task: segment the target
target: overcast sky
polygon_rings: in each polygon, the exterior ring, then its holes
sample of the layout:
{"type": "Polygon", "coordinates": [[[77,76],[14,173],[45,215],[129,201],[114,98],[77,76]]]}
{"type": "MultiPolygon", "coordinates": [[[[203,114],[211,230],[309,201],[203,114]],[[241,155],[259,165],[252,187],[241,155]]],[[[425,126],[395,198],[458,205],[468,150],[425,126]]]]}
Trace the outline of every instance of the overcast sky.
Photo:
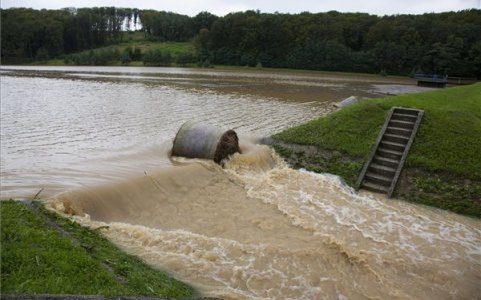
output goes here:
{"type": "Polygon", "coordinates": [[[420,14],[428,12],[435,12],[456,11],[473,8],[480,8],[480,0],[261,0],[163,0],[144,0],[140,1],[124,0],[12,0],[1,0],[1,8],[18,7],[29,7],[37,9],[57,9],[67,7],[89,7],[110,6],[162,10],[193,16],[202,11],[207,11],[216,15],[221,16],[231,12],[250,10],[259,10],[263,12],[297,13],[307,11],[315,13],[336,10],[342,12],[365,12],[380,15],[405,14],[420,14]]]}

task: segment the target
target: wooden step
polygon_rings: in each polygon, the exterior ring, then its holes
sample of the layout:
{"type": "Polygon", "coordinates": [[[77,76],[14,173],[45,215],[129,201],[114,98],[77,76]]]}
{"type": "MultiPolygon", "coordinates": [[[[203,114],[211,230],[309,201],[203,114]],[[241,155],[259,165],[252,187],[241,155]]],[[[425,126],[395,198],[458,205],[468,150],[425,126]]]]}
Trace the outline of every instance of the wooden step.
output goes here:
{"type": "Polygon", "coordinates": [[[378,174],[371,172],[368,171],[365,176],[365,178],[369,181],[373,183],[384,186],[389,187],[392,181],[393,176],[386,176],[378,174]]]}
{"type": "Polygon", "coordinates": [[[382,140],[381,143],[382,147],[386,148],[390,150],[398,151],[402,153],[404,151],[405,147],[405,145],[403,144],[392,142],[384,140],[382,140]]]}
{"type": "Polygon", "coordinates": [[[393,113],[391,120],[400,120],[404,121],[415,122],[417,117],[417,115],[406,114],[402,113],[393,113]]]}
{"type": "Polygon", "coordinates": [[[410,129],[402,128],[398,127],[394,127],[388,126],[385,133],[394,134],[405,136],[409,138],[411,136],[412,130],[410,129]]]}
{"type": "Polygon", "coordinates": [[[385,133],[383,139],[384,140],[391,142],[397,143],[401,144],[406,145],[409,140],[409,137],[404,136],[395,134],[385,133]]]}
{"type": "Polygon", "coordinates": [[[396,159],[392,159],[376,155],[375,157],[374,155],[373,161],[378,164],[381,165],[393,168],[396,168],[398,165],[400,161],[401,160],[396,159]]]}
{"type": "Polygon", "coordinates": [[[399,151],[392,150],[385,148],[380,147],[377,149],[377,153],[381,156],[392,159],[396,159],[399,160],[402,156],[403,153],[399,151]]]}
{"type": "Polygon", "coordinates": [[[418,109],[414,109],[404,108],[397,107],[396,109],[395,107],[394,113],[398,113],[412,115],[418,116],[418,115],[420,111],[418,109]]]}
{"type": "Polygon", "coordinates": [[[373,183],[368,181],[364,181],[362,184],[362,187],[368,190],[379,193],[385,194],[388,190],[389,188],[384,186],[373,183]]]}
{"type": "Polygon", "coordinates": [[[381,175],[387,176],[393,176],[396,170],[397,169],[389,167],[382,165],[380,165],[372,162],[368,169],[368,171],[381,175]]]}
{"type": "Polygon", "coordinates": [[[395,187],[410,148],[412,144],[424,112],[421,110],[406,108],[393,107],[389,113],[379,134],[368,161],[364,165],[360,175],[356,184],[357,189],[362,188],[376,192],[382,193],[386,193],[389,198],[392,196],[395,187]]]}
{"type": "Polygon", "coordinates": [[[414,122],[398,120],[392,120],[392,118],[389,122],[389,126],[394,127],[398,127],[407,129],[411,129],[413,128],[415,123],[414,122]]]}

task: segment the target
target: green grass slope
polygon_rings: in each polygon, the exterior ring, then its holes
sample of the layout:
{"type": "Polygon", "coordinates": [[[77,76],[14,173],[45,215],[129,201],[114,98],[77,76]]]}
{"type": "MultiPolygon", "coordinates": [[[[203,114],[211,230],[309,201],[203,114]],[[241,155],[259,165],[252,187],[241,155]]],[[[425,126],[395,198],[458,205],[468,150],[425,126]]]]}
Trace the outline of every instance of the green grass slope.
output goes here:
{"type": "Polygon", "coordinates": [[[352,186],[358,177],[362,167],[373,147],[380,130],[391,107],[396,106],[419,108],[425,111],[424,117],[395,191],[396,198],[440,208],[463,214],[481,218],[481,82],[470,86],[448,88],[435,91],[369,100],[340,110],[330,115],[284,131],[273,136],[274,141],[280,141],[285,144],[273,144],[277,151],[296,167],[302,167],[312,171],[333,173],[342,177],[352,186]],[[288,149],[294,144],[317,146],[320,151],[314,157],[298,150],[288,149]]]}
{"type": "Polygon", "coordinates": [[[192,297],[195,293],[193,289],[185,284],[180,282],[157,270],[150,268],[140,260],[121,251],[95,231],[90,230],[62,217],[56,215],[46,210],[38,203],[34,202],[30,205],[12,201],[0,201],[1,227],[1,294],[67,294],[100,295],[112,296],[116,295],[159,296],[182,298],[192,297]]]}
{"type": "Polygon", "coordinates": [[[308,145],[316,145],[325,149],[336,150],[352,156],[367,157],[391,107],[396,106],[411,107],[425,110],[425,114],[407,161],[408,166],[424,168],[422,169],[445,171],[473,179],[481,179],[481,83],[469,86],[449,88],[437,91],[382,98],[366,101],[340,110],[327,117],[315,120],[297,127],[291,128],[274,136],[274,138],[287,142],[308,145]]]}

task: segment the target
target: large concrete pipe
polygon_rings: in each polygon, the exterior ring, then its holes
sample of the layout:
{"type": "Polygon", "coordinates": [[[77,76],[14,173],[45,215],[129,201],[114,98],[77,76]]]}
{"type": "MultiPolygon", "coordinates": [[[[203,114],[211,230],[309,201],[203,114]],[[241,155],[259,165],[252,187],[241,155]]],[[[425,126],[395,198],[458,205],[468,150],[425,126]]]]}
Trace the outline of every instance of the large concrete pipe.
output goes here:
{"type": "Polygon", "coordinates": [[[181,126],[175,138],[172,151],[172,156],[181,156],[189,158],[200,158],[211,159],[220,164],[222,160],[228,158],[228,156],[240,151],[238,141],[238,137],[235,131],[231,130],[224,130],[215,126],[203,123],[188,121],[181,126]]]}

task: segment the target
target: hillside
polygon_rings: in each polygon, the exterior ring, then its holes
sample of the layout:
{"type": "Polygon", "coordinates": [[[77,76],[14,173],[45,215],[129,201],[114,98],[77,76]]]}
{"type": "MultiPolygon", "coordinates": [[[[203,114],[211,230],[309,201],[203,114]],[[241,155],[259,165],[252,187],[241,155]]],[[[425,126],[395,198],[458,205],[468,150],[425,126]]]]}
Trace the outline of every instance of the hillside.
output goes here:
{"type": "Polygon", "coordinates": [[[131,43],[99,48],[91,51],[85,51],[68,55],[63,58],[51,59],[32,62],[28,65],[85,65],[108,66],[177,66],[184,67],[203,66],[198,64],[193,57],[192,44],[185,42],[140,42],[138,43],[131,43]],[[151,58],[145,62],[143,54],[148,53],[155,59],[151,58]],[[137,51],[138,54],[133,54],[137,51]]]}
{"type": "Polygon", "coordinates": [[[204,11],[192,17],[171,12],[132,8],[95,7],[54,10],[36,10],[24,8],[1,9],[1,58],[3,64],[20,64],[66,58],[70,62],[76,64],[114,64],[116,60],[124,64],[142,60],[148,65],[169,65],[174,62],[179,65],[191,63],[242,66],[317,70],[396,75],[408,75],[419,73],[481,78],[481,10],[475,9],[453,12],[410,15],[377,16],[364,13],[344,13],[333,11],[318,13],[305,12],[297,14],[267,13],[256,11],[233,12],[221,17],[204,11]],[[141,52],[150,42],[170,42],[193,43],[196,49],[195,54],[175,55],[166,51],[141,52]],[[144,45],[139,45],[139,49],[125,52],[123,46],[100,50],[97,49],[129,42],[132,31],[145,41],[144,45]]]}
{"type": "Polygon", "coordinates": [[[327,152],[338,153],[339,158],[327,155],[322,159],[318,157],[307,158],[295,153],[289,146],[278,143],[278,151],[298,166],[321,172],[332,172],[342,176],[353,185],[365,160],[368,156],[389,110],[393,106],[400,106],[417,108],[425,110],[425,115],[407,160],[406,166],[395,194],[399,198],[443,208],[470,215],[481,216],[481,156],[478,151],[481,147],[481,82],[470,86],[449,88],[437,91],[368,100],[338,111],[327,117],[318,119],[297,127],[291,128],[274,136],[277,141],[282,143],[314,146],[327,152]]]}
{"type": "Polygon", "coordinates": [[[43,61],[37,61],[32,64],[62,65],[64,64],[83,65],[125,65],[140,66],[144,65],[151,66],[170,66],[174,65],[185,66],[196,62],[194,45],[190,42],[162,42],[149,40],[145,38],[143,32],[128,32],[125,37],[125,41],[121,43],[113,45],[75,53],[67,55],[62,59],[54,59],[43,61]]]}

